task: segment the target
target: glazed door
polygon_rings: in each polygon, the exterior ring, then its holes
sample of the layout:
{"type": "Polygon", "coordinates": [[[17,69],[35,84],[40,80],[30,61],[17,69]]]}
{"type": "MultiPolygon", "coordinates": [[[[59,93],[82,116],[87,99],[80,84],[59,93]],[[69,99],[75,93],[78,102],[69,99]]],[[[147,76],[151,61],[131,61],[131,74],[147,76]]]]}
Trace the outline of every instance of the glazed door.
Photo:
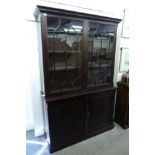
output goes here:
{"type": "Polygon", "coordinates": [[[82,56],[83,26],[83,22],[79,20],[75,20],[70,18],[58,17],[47,17],[47,21],[48,51],[48,74],[49,72],[48,79],[48,89],[50,94],[69,91],[80,89],[81,89],[82,77],[81,73],[82,71],[81,54],[82,56]]]}
{"type": "Polygon", "coordinates": [[[91,87],[109,84],[113,82],[113,70],[115,43],[115,38],[116,34],[115,29],[115,25],[106,24],[102,23],[89,22],[88,27],[89,25],[88,36],[88,59],[87,72],[88,70],[87,77],[87,87],[91,87]]]}
{"type": "Polygon", "coordinates": [[[100,132],[102,132],[107,127],[111,128],[113,125],[113,120],[114,104],[115,90],[111,90],[106,92],[95,94],[89,95],[88,104],[88,135],[94,134],[100,132]]]}

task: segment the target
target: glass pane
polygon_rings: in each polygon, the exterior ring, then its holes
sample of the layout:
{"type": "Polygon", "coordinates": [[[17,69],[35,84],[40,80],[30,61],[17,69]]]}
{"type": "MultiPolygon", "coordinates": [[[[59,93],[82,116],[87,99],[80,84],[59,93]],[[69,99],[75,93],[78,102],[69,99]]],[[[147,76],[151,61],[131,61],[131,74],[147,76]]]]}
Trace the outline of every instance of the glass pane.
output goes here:
{"type": "Polygon", "coordinates": [[[48,28],[48,43],[49,61],[49,65],[50,85],[50,91],[51,93],[68,91],[69,90],[80,89],[81,87],[81,57],[82,43],[82,39],[83,23],[80,21],[65,19],[52,18],[48,18],[47,22],[48,28]]]}
{"type": "Polygon", "coordinates": [[[112,54],[114,42],[115,31],[114,26],[105,24],[89,23],[88,50],[88,77],[87,79],[88,83],[88,87],[94,86],[97,85],[101,85],[106,84],[112,82],[112,54]]]}

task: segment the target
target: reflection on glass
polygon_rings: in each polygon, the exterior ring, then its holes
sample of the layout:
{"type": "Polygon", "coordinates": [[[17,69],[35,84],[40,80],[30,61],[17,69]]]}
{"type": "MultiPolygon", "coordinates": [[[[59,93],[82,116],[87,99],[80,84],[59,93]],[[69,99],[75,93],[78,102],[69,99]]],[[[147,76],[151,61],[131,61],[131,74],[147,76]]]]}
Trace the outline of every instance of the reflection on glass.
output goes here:
{"type": "Polygon", "coordinates": [[[105,84],[111,82],[112,82],[112,53],[113,49],[114,39],[113,39],[115,35],[114,26],[106,24],[89,23],[88,50],[88,79],[87,77],[88,83],[88,87],[105,84]]]}
{"type": "Polygon", "coordinates": [[[51,93],[68,91],[68,90],[79,89],[81,88],[81,57],[82,39],[83,23],[80,21],[73,20],[67,19],[49,18],[47,19],[48,31],[48,42],[49,62],[49,66],[50,86],[50,91],[51,93]]]}

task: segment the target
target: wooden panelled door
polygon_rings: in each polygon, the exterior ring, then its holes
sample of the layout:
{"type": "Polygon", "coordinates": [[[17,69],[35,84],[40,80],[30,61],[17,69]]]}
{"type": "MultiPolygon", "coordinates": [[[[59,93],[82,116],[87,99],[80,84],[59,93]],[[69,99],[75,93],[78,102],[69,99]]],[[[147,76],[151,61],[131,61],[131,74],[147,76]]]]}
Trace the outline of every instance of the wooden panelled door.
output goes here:
{"type": "Polygon", "coordinates": [[[103,93],[93,94],[94,95],[89,95],[88,104],[88,135],[95,134],[97,132],[101,132],[103,128],[104,130],[106,126],[113,126],[113,120],[114,102],[115,90],[111,90],[103,93]]]}
{"type": "Polygon", "coordinates": [[[53,102],[48,104],[48,110],[49,124],[51,139],[52,140],[51,142],[55,148],[52,149],[58,149],[55,147],[62,147],[63,145],[66,146],[74,141],[78,140],[83,137],[84,137],[86,133],[84,132],[86,131],[85,126],[86,122],[85,117],[86,119],[86,115],[85,111],[86,111],[85,105],[85,101],[83,97],[74,97],[76,98],[72,98],[58,101],[53,102]]]}

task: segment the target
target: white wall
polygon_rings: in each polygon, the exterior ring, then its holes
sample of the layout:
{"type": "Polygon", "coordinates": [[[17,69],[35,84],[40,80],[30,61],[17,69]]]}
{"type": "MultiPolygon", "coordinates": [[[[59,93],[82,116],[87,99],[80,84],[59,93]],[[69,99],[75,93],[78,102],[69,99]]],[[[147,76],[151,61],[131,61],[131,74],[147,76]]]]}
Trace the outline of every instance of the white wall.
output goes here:
{"type": "MultiPolygon", "coordinates": [[[[122,37],[123,24],[123,20],[122,20],[118,27],[117,42],[116,52],[115,61],[116,59],[115,63],[115,67],[114,82],[115,86],[117,82],[121,80],[122,74],[124,74],[124,72],[120,72],[119,69],[121,52],[121,48],[130,48],[130,43],[129,38],[126,38],[122,37]]],[[[128,12],[129,14],[129,9],[128,12]]],[[[123,15],[124,17],[124,12],[123,15]]],[[[129,18],[128,16],[127,18],[129,18]]]]}
{"type": "MultiPolygon", "coordinates": [[[[91,3],[88,3],[88,1],[80,0],[57,0],[56,3],[52,1],[48,0],[37,0],[33,1],[29,1],[26,14],[27,32],[27,41],[26,46],[28,46],[29,51],[29,61],[28,59],[29,65],[29,80],[30,85],[29,90],[29,95],[27,105],[27,123],[32,117],[33,123],[34,124],[30,125],[34,127],[36,137],[44,133],[44,127],[42,106],[40,94],[41,89],[40,85],[39,60],[38,52],[37,31],[37,27],[35,21],[34,15],[33,14],[36,4],[38,4],[48,6],[65,9],[71,10],[88,13],[95,14],[103,15],[105,16],[122,18],[123,16],[123,12],[124,8],[128,5],[123,1],[117,1],[117,2],[110,0],[105,2],[102,0],[91,1],[91,3]],[[68,5],[63,5],[66,4],[68,5]],[[100,11],[95,11],[98,10],[100,11]]],[[[121,24],[119,25],[118,38],[116,52],[116,57],[115,64],[116,64],[114,76],[114,82],[116,83],[117,80],[118,66],[120,47],[120,36],[121,24]]]]}
{"type": "Polygon", "coordinates": [[[28,124],[27,125],[27,129],[29,129],[28,127],[30,126],[35,129],[35,135],[38,136],[43,134],[44,133],[44,129],[43,127],[44,125],[43,120],[43,116],[41,98],[40,94],[41,88],[40,81],[39,62],[38,48],[37,31],[37,26],[35,21],[27,20],[26,23],[27,31],[26,35],[27,41],[26,45],[27,47],[29,58],[28,62],[29,70],[29,80],[30,85],[29,89],[30,95],[27,97],[29,98],[28,101],[32,103],[27,103],[27,121],[32,120],[31,122],[27,122],[29,123],[33,123],[32,125],[28,124]],[[31,118],[33,119],[30,119],[31,118]]]}
{"type": "MultiPolygon", "coordinates": [[[[34,120],[33,115],[33,106],[32,108],[33,105],[31,91],[31,85],[29,85],[29,89],[27,93],[27,97],[26,108],[26,130],[30,130],[34,129],[34,121],[33,118],[34,120]]],[[[29,81],[31,81],[30,78],[29,81]]]]}

